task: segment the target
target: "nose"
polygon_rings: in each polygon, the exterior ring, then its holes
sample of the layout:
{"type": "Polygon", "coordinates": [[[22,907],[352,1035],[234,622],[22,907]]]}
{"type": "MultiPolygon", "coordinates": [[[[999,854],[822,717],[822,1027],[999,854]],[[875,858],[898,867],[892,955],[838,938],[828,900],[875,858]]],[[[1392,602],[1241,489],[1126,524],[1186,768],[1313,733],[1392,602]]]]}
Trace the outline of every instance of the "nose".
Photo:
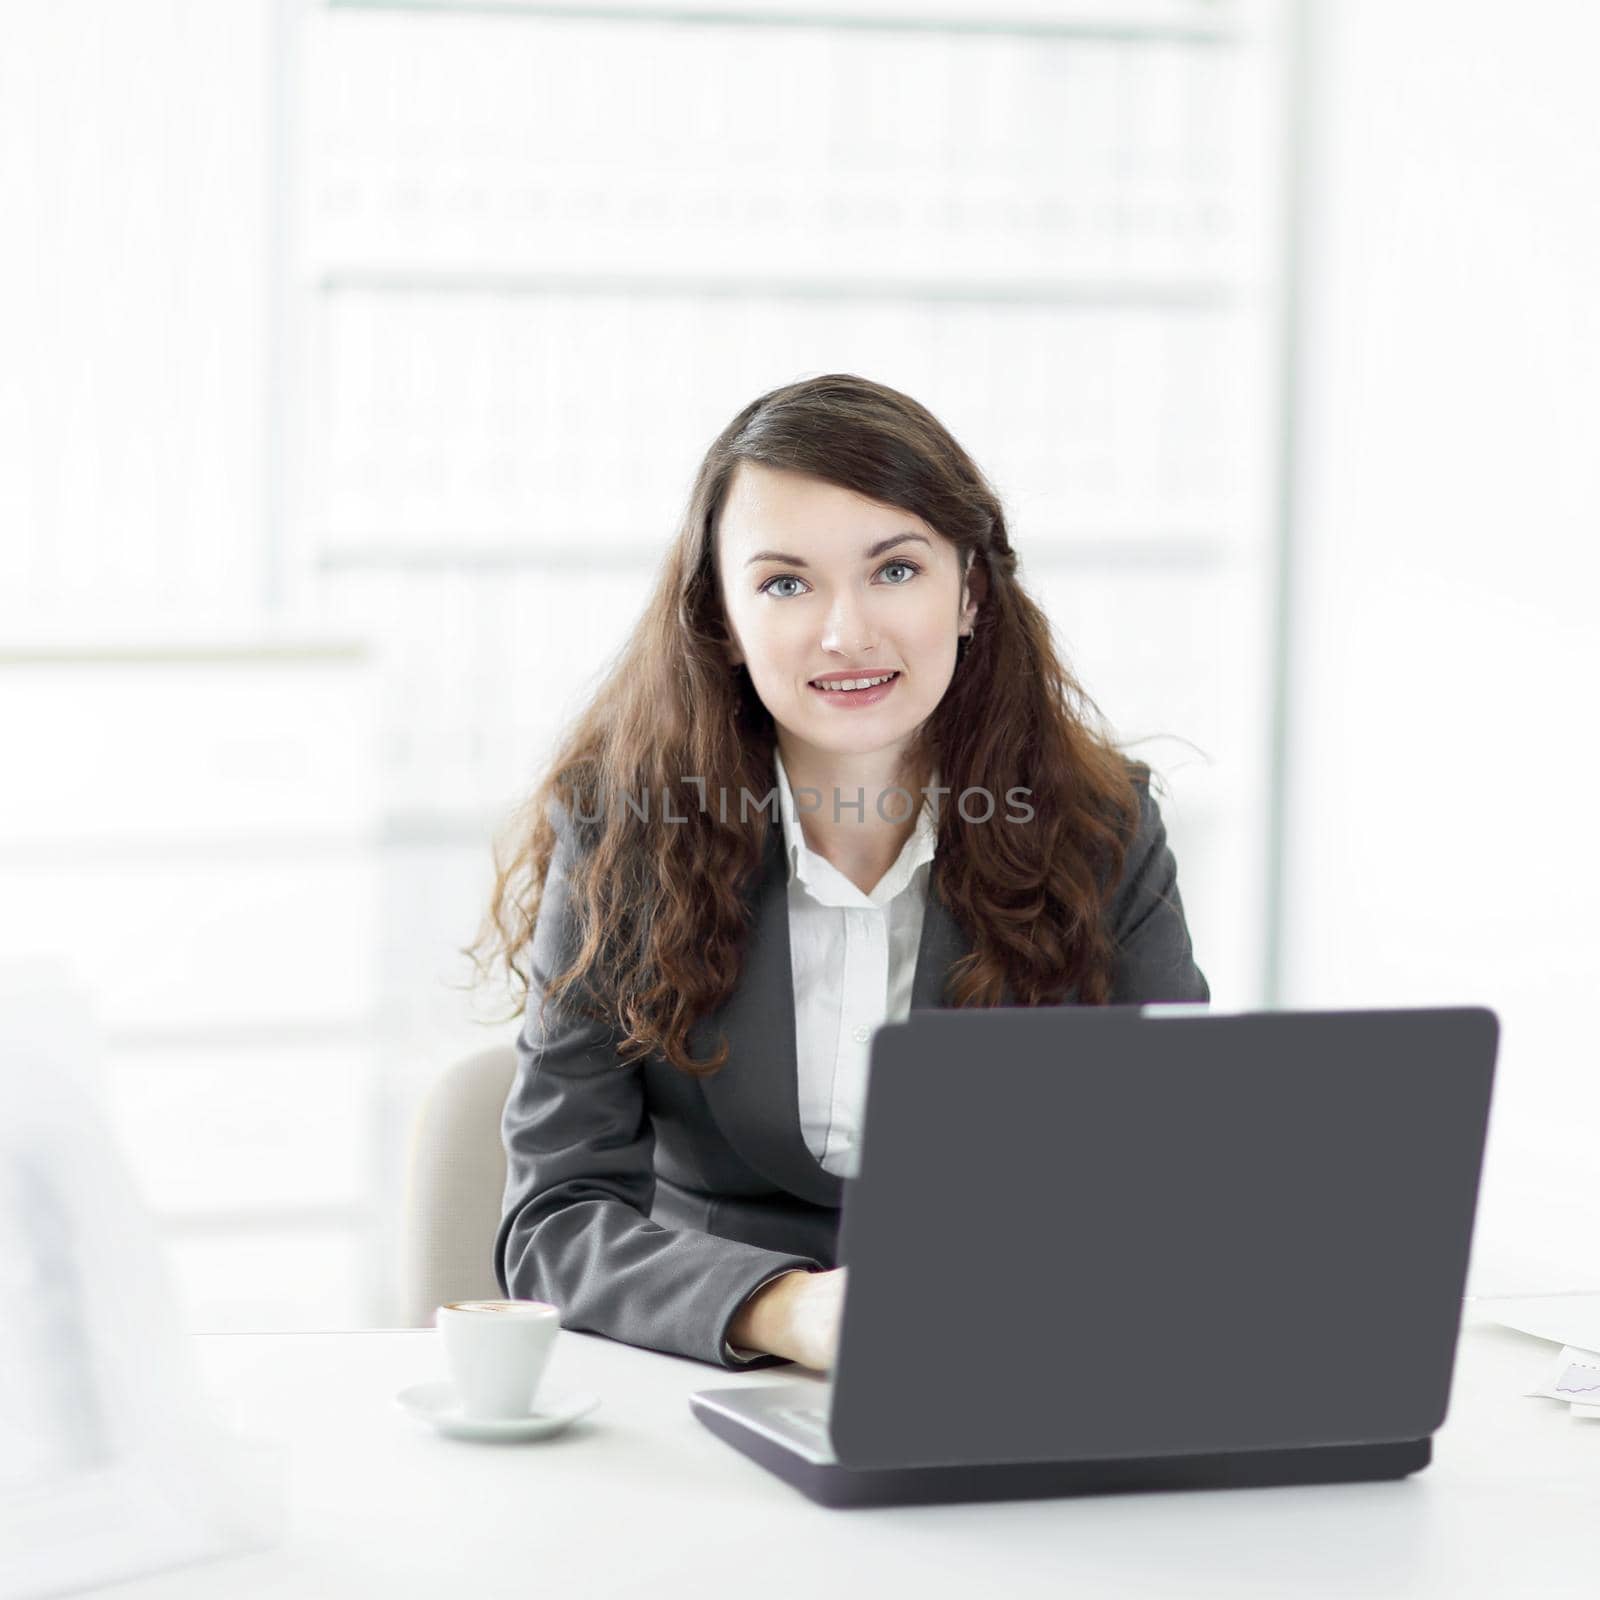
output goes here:
{"type": "Polygon", "coordinates": [[[824,650],[845,654],[857,654],[876,648],[877,631],[871,617],[870,607],[861,597],[848,587],[839,591],[826,614],[822,645],[824,650]]]}

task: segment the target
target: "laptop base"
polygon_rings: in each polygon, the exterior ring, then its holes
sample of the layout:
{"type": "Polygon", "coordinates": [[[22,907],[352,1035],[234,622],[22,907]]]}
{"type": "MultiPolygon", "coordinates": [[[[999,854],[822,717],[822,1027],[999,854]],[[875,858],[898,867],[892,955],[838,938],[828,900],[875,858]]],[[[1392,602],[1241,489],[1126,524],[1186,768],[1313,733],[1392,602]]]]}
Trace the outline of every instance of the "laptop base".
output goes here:
{"type": "Polygon", "coordinates": [[[964,1503],[1162,1490],[1269,1487],[1399,1479],[1426,1467],[1431,1461],[1431,1437],[1395,1443],[1327,1446],[1209,1454],[1086,1461],[1009,1463],[930,1467],[855,1469],[839,1463],[815,1463],[692,1395],[691,1410],[716,1435],[821,1505],[836,1508],[964,1503]]]}

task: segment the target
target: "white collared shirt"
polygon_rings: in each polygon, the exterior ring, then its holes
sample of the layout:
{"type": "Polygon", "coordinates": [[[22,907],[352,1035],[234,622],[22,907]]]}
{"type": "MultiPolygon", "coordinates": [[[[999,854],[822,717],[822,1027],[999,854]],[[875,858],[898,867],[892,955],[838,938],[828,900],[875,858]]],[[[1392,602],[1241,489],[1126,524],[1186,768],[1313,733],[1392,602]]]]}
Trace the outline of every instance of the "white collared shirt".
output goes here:
{"type": "MultiPolygon", "coordinates": [[[[871,1036],[878,1024],[907,1017],[937,835],[931,806],[924,798],[915,827],[896,859],[869,894],[861,891],[839,868],[806,845],[799,811],[781,755],[776,756],[780,813],[788,866],[788,918],[793,976],[799,1121],[807,1146],[826,1171],[848,1179],[856,1174],[871,1036]]],[[[830,813],[834,797],[829,793],[814,810],[830,813]]],[[[855,815],[842,804],[852,798],[841,792],[841,816],[855,815]]]]}
{"type": "MultiPolygon", "coordinates": [[[[780,817],[788,866],[788,914],[796,1028],[797,1109],[804,1142],[824,1169],[846,1179],[855,1176],[872,1033],[880,1023],[906,1019],[927,901],[927,884],[938,837],[932,805],[924,796],[913,833],[870,894],[864,893],[835,865],[808,847],[782,756],[775,752],[780,817]]],[[[759,1354],[725,1342],[725,1352],[738,1360],[759,1354]]],[[[841,816],[856,816],[849,796],[841,791],[841,816]]],[[[821,812],[834,804],[831,793],[810,809],[821,812]]]]}

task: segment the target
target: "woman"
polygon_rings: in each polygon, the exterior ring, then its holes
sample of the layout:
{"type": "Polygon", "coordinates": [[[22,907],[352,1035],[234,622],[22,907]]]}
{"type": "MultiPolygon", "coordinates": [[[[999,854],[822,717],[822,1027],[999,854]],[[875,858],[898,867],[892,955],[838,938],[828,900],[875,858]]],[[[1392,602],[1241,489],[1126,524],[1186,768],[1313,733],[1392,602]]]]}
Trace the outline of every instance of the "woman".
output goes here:
{"type": "Polygon", "coordinates": [[[782,387],[747,405],[710,447],[647,612],[519,818],[477,947],[527,987],[517,1075],[503,1117],[509,1173],[494,1262],[505,1293],[556,1302],[566,1326],[733,1367],[832,1364],[846,1272],[835,1260],[842,1185],[854,1172],[871,1030],[915,1007],[1205,1000],[1147,767],[1127,760],[1088,722],[1089,703],[1056,656],[1045,617],[1023,589],[999,501],[969,457],[930,413],[905,395],[855,376],[830,375],[782,387]]]}

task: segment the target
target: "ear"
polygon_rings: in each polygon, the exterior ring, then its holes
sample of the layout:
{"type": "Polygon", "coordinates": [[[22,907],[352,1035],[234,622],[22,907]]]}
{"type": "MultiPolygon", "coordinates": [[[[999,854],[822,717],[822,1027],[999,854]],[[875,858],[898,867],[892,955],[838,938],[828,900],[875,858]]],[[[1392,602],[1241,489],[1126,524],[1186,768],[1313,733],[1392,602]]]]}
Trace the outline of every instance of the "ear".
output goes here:
{"type": "Polygon", "coordinates": [[[961,623],[958,630],[959,634],[968,635],[972,632],[978,608],[988,593],[988,572],[985,564],[977,560],[976,550],[968,552],[966,571],[963,578],[961,623]]]}

